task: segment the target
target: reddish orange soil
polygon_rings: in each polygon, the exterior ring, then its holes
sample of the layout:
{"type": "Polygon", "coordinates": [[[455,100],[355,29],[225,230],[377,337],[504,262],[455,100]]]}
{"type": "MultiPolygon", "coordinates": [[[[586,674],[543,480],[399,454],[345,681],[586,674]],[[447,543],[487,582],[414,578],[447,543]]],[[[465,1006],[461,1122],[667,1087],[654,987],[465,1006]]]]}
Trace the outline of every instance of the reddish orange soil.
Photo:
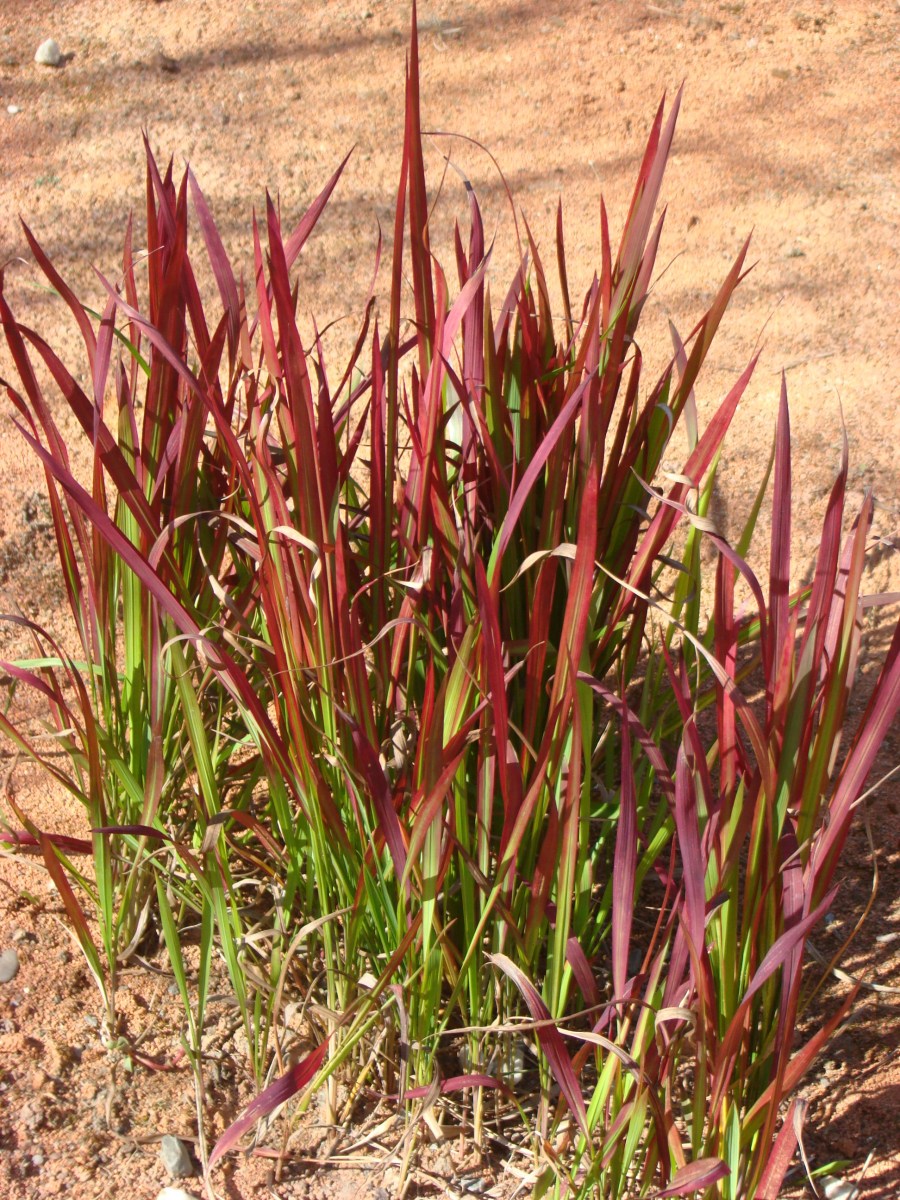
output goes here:
{"type": "MultiPolygon", "coordinates": [[[[615,235],[621,227],[649,124],[661,94],[685,81],[683,110],[664,194],[669,206],[660,264],[671,263],[650,301],[643,350],[653,364],[669,357],[668,320],[687,334],[751,230],[755,268],[739,289],[698,389],[702,418],[762,341],[762,359],[727,444],[716,517],[728,532],[743,522],[769,450],[781,370],[788,371],[795,457],[795,574],[808,571],[839,452],[842,416],[850,443],[853,501],[871,486],[877,498],[875,540],[898,534],[899,357],[896,334],[898,284],[898,0],[629,1],[438,0],[420,5],[425,127],[476,138],[495,155],[551,266],[557,198],[562,195],[572,294],[580,297],[599,259],[600,193],[604,192],[615,235]]],[[[160,157],[190,158],[236,263],[248,264],[250,209],[277,191],[286,222],[300,215],[349,148],[356,147],[332,205],[300,262],[301,305],[323,323],[357,315],[369,284],[378,226],[390,233],[402,137],[402,89],[409,15],[406,0],[167,0],[35,0],[0,5],[0,256],[13,309],[76,362],[78,334],[30,261],[16,217],[21,213],[79,295],[100,304],[94,267],[115,276],[126,212],[143,206],[142,126],[160,157]],[[55,70],[32,62],[39,42],[53,36],[64,59],[55,70]]],[[[98,1035],[98,997],[64,923],[62,908],[34,859],[0,859],[0,950],[15,946],[22,969],[0,992],[0,1196],[149,1199],[168,1181],[157,1157],[161,1133],[196,1134],[189,1074],[128,1066],[98,1035]]],[[[900,793],[895,780],[867,802],[880,876],[875,909],[840,965],[887,990],[865,990],[858,1011],[802,1086],[810,1102],[805,1146],[813,1164],[846,1158],[841,1174],[872,1198],[900,1194],[900,1081],[897,989],[900,984],[900,793]]],[[[290,1199],[396,1195],[398,1130],[388,1130],[338,1163],[355,1138],[307,1123],[294,1136],[284,1176],[275,1182],[269,1159],[239,1159],[217,1174],[218,1195],[290,1199]]],[[[0,604],[60,630],[63,598],[38,473],[4,413],[0,452],[0,604]]],[[[433,136],[426,145],[426,165],[436,185],[446,153],[474,184],[496,244],[491,270],[495,293],[505,291],[517,256],[502,183],[488,155],[464,139],[433,136]]],[[[127,1023],[149,1057],[172,1063],[178,1049],[178,1012],[165,977],[127,973],[121,1000],[127,1023]]],[[[814,940],[829,957],[866,907],[874,861],[862,822],[848,847],[836,920],[814,940]]],[[[81,818],[0,745],[1,781],[49,830],[77,831],[81,818]]],[[[464,1194],[460,1180],[475,1169],[459,1139],[426,1152],[409,1195],[464,1194]]],[[[233,1068],[227,1009],[210,1035],[219,1077],[211,1100],[220,1128],[249,1094],[233,1068]]],[[[898,557],[885,542],[871,555],[867,591],[900,591],[898,557]]],[[[437,246],[467,206],[457,174],[449,171],[434,232],[437,246]]],[[[517,1181],[498,1161],[485,1177],[488,1194],[513,1195],[517,1181]]],[[[0,654],[8,658],[26,648],[16,631],[0,628],[0,654]]],[[[878,775],[897,763],[900,735],[894,730],[879,760],[878,775]]],[[[356,328],[344,319],[330,336],[335,360],[356,328]]],[[[821,1004],[833,1004],[849,985],[832,976],[821,1004]]],[[[887,624],[872,617],[873,644],[884,649],[887,624]]]]}

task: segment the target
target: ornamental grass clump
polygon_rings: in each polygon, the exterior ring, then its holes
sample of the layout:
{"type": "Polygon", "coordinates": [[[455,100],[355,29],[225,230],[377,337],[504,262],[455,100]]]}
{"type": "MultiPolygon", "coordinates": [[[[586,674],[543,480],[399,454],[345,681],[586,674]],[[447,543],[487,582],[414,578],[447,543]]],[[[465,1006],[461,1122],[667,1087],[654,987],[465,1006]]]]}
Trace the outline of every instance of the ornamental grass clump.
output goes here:
{"type": "Polygon", "coordinates": [[[94,320],[26,229],[36,262],[74,317],[84,342],[87,384],[12,312],[0,288],[0,318],[19,382],[6,384],[20,434],[43,465],[78,655],[26,620],[35,654],[3,669],[44,704],[54,753],[8,713],[2,731],[85,809],[89,839],[55,837],[18,806],[5,842],[42,853],[105,1001],[107,1037],[128,1039],[115,1010],[121,965],[163,946],[184,1006],[184,1037],[203,1119],[203,1036],[212,978],[224,972],[239,1012],[258,1098],[203,1157],[208,1173],[257,1121],[294,1096],[324,1087],[335,1120],[363,1119],[376,1101],[405,1104],[418,1129],[433,1129],[450,1102],[472,1138],[488,1144],[500,1130],[542,1194],[775,1197],[793,1156],[802,1112],[795,1086],[850,1007],[852,993],[804,1045],[795,1038],[810,973],[804,945],[834,896],[840,852],[874,758],[900,703],[900,632],[896,632],[860,722],[846,728],[861,635],[861,592],[871,497],[845,533],[846,451],[829,501],[813,583],[791,593],[789,413],[784,388],[769,473],[739,544],[731,546],[706,517],[720,448],[756,362],[749,363],[701,430],[693,388],[744,266],[746,246],[657,381],[644,377],[640,327],[663,227],[655,213],[680,101],[656,114],[617,253],[602,209],[600,268],[579,308],[570,299],[560,211],[555,254],[563,318],[553,320],[549,278],[529,228],[502,305],[491,301],[482,217],[471,187],[469,231],[455,233],[455,281],[432,252],[420,123],[418,50],[413,28],[388,301],[367,303],[350,357],[339,375],[327,369],[318,332],[303,343],[291,270],[339,181],[340,169],[289,234],[272,202],[252,225],[253,279],[237,279],[195,175],[160,171],[147,144],[147,252],[137,260],[128,223],[121,279],[94,320]],[[774,516],[767,578],[758,581],[745,560],[771,471],[774,516]],[[91,468],[79,479],[58,417],[66,404],[85,436],[91,468]],[[290,1013],[302,1002],[317,1049],[290,1067],[290,1013]],[[688,438],[680,471],[659,474],[680,421],[688,438]],[[206,255],[219,297],[202,295],[196,257],[206,255]]]}

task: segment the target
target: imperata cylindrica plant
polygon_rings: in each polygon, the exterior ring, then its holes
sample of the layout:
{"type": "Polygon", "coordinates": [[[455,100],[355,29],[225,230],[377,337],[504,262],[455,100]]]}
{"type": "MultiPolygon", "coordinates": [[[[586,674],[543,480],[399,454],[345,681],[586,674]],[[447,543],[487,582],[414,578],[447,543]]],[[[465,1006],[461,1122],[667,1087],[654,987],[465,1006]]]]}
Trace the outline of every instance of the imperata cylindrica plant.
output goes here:
{"type": "Polygon", "coordinates": [[[364,1123],[379,1105],[401,1106],[420,1132],[452,1109],[473,1142],[515,1156],[539,1195],[778,1197],[804,1113],[796,1086],[851,1007],[853,992],[802,1041],[798,1022],[819,970],[804,948],[835,895],[842,849],[877,752],[900,706],[900,625],[893,635],[859,720],[850,719],[861,641],[864,568],[873,499],[847,512],[847,446],[826,507],[813,578],[798,588],[791,558],[791,449],[787,391],[783,386],[771,459],[746,526],[731,544],[707,517],[720,449],[756,366],[752,359],[701,425],[693,390],[745,264],[745,246],[656,379],[644,372],[643,325],[664,221],[656,213],[682,95],[659,104],[617,250],[601,203],[599,269],[581,301],[570,296],[561,206],[549,254],[521,219],[520,266],[510,281],[495,279],[475,191],[446,263],[431,242],[414,9],[393,242],[345,364],[328,365],[319,332],[302,333],[294,267],[340,179],[341,166],[291,231],[271,198],[251,224],[252,276],[237,277],[194,173],[160,169],[147,141],[146,253],[138,257],[129,219],[119,279],[102,281],[105,309],[93,316],[25,226],[34,261],[80,330],[84,360],[73,366],[10,308],[0,283],[0,318],[15,376],[5,384],[16,434],[42,464],[72,628],[62,634],[9,615],[34,641],[33,655],[2,664],[14,690],[33,693],[53,737],[37,738],[12,701],[0,715],[1,731],[84,811],[82,838],[44,829],[10,796],[6,847],[41,853],[103,998],[108,1037],[130,1039],[115,1002],[121,967],[154,957],[172,973],[183,1008],[183,1042],[195,1079],[202,1159],[212,1188],[219,1160],[281,1105],[290,1121],[322,1090],[333,1121],[364,1123]],[[243,1114],[209,1111],[203,1038],[212,991],[233,996],[257,1098],[243,1114]],[[766,496],[774,512],[768,551],[750,545],[766,496]]]}

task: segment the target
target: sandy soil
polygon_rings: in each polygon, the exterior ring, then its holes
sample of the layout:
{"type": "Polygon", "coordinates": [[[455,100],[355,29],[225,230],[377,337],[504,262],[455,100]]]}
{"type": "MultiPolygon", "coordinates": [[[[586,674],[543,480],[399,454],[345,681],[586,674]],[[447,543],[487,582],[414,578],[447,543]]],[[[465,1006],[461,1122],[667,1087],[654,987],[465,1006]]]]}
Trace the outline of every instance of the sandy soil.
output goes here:
{"type": "MultiPolygon", "coordinates": [[[[616,232],[621,226],[647,130],[660,95],[686,81],[683,109],[665,193],[669,208],[660,263],[670,264],[652,299],[644,354],[661,364],[669,353],[667,321],[688,332],[751,229],[756,266],[736,296],[698,390],[702,418],[762,341],[765,352],[727,445],[717,517],[727,530],[741,526],[769,450],[781,370],[788,371],[795,456],[795,572],[808,570],[846,423],[855,501],[871,486],[877,498],[875,540],[896,536],[900,506],[896,453],[900,432],[898,342],[897,0],[714,2],[710,0],[535,2],[438,0],[421,3],[424,125],[477,139],[495,155],[539,242],[552,260],[556,201],[562,196],[573,296],[582,294],[598,261],[601,190],[616,232]]],[[[0,255],[13,308],[74,362],[78,339],[59,302],[42,290],[16,219],[21,213],[80,296],[100,303],[93,267],[115,276],[126,213],[143,205],[142,127],[161,158],[190,159],[237,263],[248,264],[250,209],[277,191],[286,222],[300,215],[349,148],[356,147],[336,196],[300,263],[301,305],[334,327],[333,354],[349,337],[370,277],[378,225],[390,232],[402,134],[402,87],[409,14],[405,0],[167,0],[33,0],[27,5],[0,0],[0,255]],[[52,35],[65,56],[56,70],[33,63],[36,46],[52,35]]],[[[185,1070],[126,1069],[120,1052],[102,1045],[97,1028],[98,999],[63,923],[61,906],[32,860],[0,861],[0,949],[16,946],[22,969],[0,992],[0,1192],[6,1197],[150,1198],[168,1181],[157,1154],[161,1133],[195,1136],[192,1091],[185,1070]]],[[[897,992],[867,989],[857,1014],[802,1087],[810,1102],[806,1142],[814,1165],[839,1157],[865,1197],[900,1194],[900,1078],[897,992]]],[[[4,415],[0,449],[0,588],[3,602],[54,628],[62,599],[38,474],[4,415]]],[[[243,1160],[218,1173],[221,1195],[292,1198],[395,1195],[397,1130],[356,1151],[308,1121],[277,1184],[266,1159],[243,1160]]],[[[880,875],[875,909],[841,966],[887,989],[900,987],[900,790],[886,786],[867,804],[880,875]]],[[[447,153],[473,183],[496,241],[491,276],[504,291],[516,256],[502,183],[488,155],[460,136],[428,139],[425,162],[436,185],[447,153]]],[[[126,976],[123,1008],[148,1057],[177,1068],[177,1013],[165,978],[126,976]]],[[[874,861],[862,823],[848,848],[840,905],[816,944],[829,956],[866,906],[874,861]]],[[[75,830],[79,819],[0,748],[2,781],[52,830],[75,830]]],[[[474,1166],[459,1140],[429,1151],[415,1185],[421,1195],[462,1194],[474,1166]]],[[[227,1013],[214,1038],[222,1065],[214,1099],[222,1123],[248,1095],[229,1065],[227,1013]]],[[[871,556],[868,591],[900,591],[898,557],[883,543],[871,556]]],[[[451,171],[435,227],[437,243],[465,213],[465,193],[451,171]]],[[[516,1181],[497,1161],[484,1175],[488,1189],[509,1196],[516,1181]]],[[[900,735],[894,730],[878,763],[882,773],[898,762],[900,735]]],[[[18,637],[3,630],[0,653],[18,653],[18,637]]],[[[848,986],[834,977],[822,1004],[832,1003],[848,986]]],[[[884,643],[886,625],[873,620],[874,643],[884,643]]]]}

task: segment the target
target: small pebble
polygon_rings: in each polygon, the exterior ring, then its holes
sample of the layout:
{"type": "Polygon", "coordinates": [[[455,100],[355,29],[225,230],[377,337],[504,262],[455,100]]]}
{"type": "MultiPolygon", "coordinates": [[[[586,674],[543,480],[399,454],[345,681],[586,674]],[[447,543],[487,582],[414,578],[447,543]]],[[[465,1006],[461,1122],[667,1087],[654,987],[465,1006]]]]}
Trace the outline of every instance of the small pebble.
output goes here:
{"type": "Polygon", "coordinates": [[[26,929],[18,928],[13,931],[11,938],[12,942],[19,943],[32,939],[32,935],[26,929]]]}
{"type": "Polygon", "coordinates": [[[154,62],[160,71],[171,74],[178,74],[181,68],[177,60],[165,54],[159,50],[155,56],[154,62]]]}
{"type": "Polygon", "coordinates": [[[188,1149],[182,1141],[173,1135],[164,1135],[161,1141],[160,1156],[168,1172],[172,1178],[177,1178],[194,1175],[194,1167],[188,1149]]]}
{"type": "Polygon", "coordinates": [[[20,106],[15,104],[11,104],[7,106],[7,110],[8,114],[13,116],[18,114],[22,111],[20,106]]]}
{"type": "Polygon", "coordinates": [[[157,1195],[156,1200],[198,1200],[193,1194],[189,1193],[183,1189],[175,1187],[166,1187],[157,1195]]]}
{"type": "Polygon", "coordinates": [[[57,42],[54,39],[50,38],[42,42],[35,55],[34,61],[39,64],[54,67],[58,66],[61,62],[62,56],[60,48],[57,42]]]}
{"type": "Polygon", "coordinates": [[[825,1175],[821,1180],[822,1193],[826,1200],[856,1200],[860,1193],[859,1188],[849,1182],[840,1180],[836,1177],[825,1175]]]}
{"type": "Polygon", "coordinates": [[[9,982],[14,979],[18,972],[19,968],[19,959],[16,951],[11,949],[0,952],[0,984],[9,982]]]}

